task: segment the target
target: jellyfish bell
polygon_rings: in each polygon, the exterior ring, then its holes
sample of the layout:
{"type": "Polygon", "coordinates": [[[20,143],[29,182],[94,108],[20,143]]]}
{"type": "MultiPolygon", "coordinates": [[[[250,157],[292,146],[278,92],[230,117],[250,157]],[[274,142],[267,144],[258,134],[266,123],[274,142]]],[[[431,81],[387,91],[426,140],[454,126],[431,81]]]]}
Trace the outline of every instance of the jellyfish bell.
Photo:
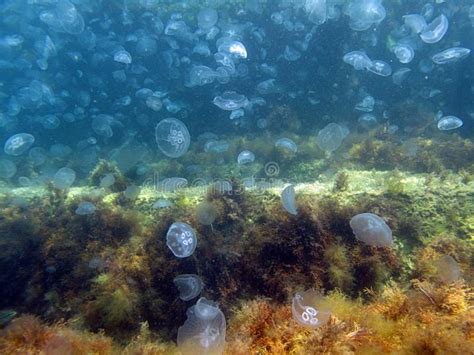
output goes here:
{"type": "Polygon", "coordinates": [[[168,118],[159,122],[155,129],[155,138],[159,148],[165,155],[171,158],[176,158],[180,157],[186,153],[190,144],[190,135],[188,129],[182,121],[174,118],[168,118]]]}
{"type": "Polygon", "coordinates": [[[304,327],[312,328],[316,328],[325,324],[330,320],[331,312],[322,305],[322,295],[318,292],[312,289],[302,292],[297,292],[292,300],[292,315],[294,320],[304,327]]]}

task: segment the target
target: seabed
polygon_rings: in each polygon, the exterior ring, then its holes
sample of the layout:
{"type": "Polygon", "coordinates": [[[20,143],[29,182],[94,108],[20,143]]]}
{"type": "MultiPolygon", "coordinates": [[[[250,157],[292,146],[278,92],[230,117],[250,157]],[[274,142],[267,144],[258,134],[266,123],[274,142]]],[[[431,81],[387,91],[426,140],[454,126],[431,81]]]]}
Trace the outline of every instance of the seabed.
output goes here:
{"type": "Polygon", "coordinates": [[[280,197],[283,181],[270,179],[251,188],[244,188],[238,180],[231,178],[232,192],[223,191],[216,185],[180,188],[173,192],[164,192],[153,185],[143,186],[135,199],[126,199],[122,192],[90,187],[77,187],[65,192],[51,188],[1,188],[0,195],[3,213],[0,221],[1,245],[2,323],[0,352],[6,354],[179,354],[175,342],[178,327],[185,322],[186,309],[196,301],[182,302],[172,279],[181,273],[197,273],[205,284],[201,296],[217,301],[227,320],[226,354],[413,353],[471,353],[474,348],[473,270],[474,208],[474,181],[461,174],[446,172],[442,175],[354,170],[343,170],[333,176],[322,176],[315,182],[295,185],[298,216],[292,216],[282,208],[280,197]],[[394,232],[394,248],[380,248],[364,245],[355,239],[348,222],[354,214],[370,211],[382,216],[394,232]],[[330,322],[316,329],[302,328],[291,316],[291,299],[295,292],[312,288],[323,293],[322,303],[331,313],[330,322]],[[175,258],[165,244],[166,229],[177,220],[189,223],[197,232],[198,246],[191,258],[175,258]],[[205,199],[215,207],[216,218],[212,225],[200,225],[196,217],[196,206],[205,199]],[[462,276],[449,279],[441,274],[436,261],[447,254],[458,263],[462,276]],[[75,215],[79,201],[92,201],[98,207],[93,215],[75,215]],[[160,197],[172,201],[172,207],[159,209],[151,207],[160,197]]]}

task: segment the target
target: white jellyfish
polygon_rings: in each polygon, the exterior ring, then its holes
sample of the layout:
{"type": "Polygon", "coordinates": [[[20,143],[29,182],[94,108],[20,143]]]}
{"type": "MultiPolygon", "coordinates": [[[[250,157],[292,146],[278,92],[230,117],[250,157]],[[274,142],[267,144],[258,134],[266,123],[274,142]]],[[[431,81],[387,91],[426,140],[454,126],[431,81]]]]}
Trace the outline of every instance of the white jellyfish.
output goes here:
{"type": "Polygon", "coordinates": [[[329,320],[331,314],[329,310],[324,309],[319,305],[322,298],[321,294],[314,290],[311,289],[304,292],[299,292],[294,295],[292,302],[292,311],[293,319],[303,326],[310,328],[316,328],[327,323],[329,320]]]}
{"type": "Polygon", "coordinates": [[[217,355],[222,354],[225,346],[226,322],[224,315],[215,303],[204,298],[200,298],[195,305],[189,308],[186,313],[187,319],[183,325],[178,328],[178,333],[177,342],[179,351],[184,355],[204,354],[209,355],[217,355]]]}

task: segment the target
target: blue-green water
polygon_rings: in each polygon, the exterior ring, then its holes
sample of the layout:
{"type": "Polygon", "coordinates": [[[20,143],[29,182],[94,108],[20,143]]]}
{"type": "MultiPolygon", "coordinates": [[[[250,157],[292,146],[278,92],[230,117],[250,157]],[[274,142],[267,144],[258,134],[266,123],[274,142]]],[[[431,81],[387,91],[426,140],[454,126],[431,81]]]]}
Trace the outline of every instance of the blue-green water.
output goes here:
{"type": "MultiPolygon", "coordinates": [[[[192,1],[138,0],[134,1],[4,0],[0,5],[0,143],[0,181],[5,190],[18,187],[52,187],[66,194],[71,187],[88,186],[121,193],[132,201],[145,185],[168,191],[191,185],[205,185],[218,180],[217,189],[226,192],[238,181],[246,187],[282,186],[286,183],[312,182],[345,169],[403,171],[442,176],[447,170],[461,172],[467,182],[474,172],[474,55],[474,4],[473,0],[419,1],[358,0],[192,1]]],[[[192,227],[177,225],[167,244],[177,258],[190,256],[196,248],[192,227]]],[[[210,203],[197,211],[197,222],[213,231],[217,208],[210,203]]],[[[293,186],[287,187],[282,198],[285,211],[299,218],[293,186]]],[[[92,216],[102,207],[86,199],[77,204],[74,215],[92,216]]],[[[372,243],[377,246],[392,246],[392,231],[379,216],[372,216],[385,232],[383,240],[372,243]]],[[[89,269],[107,269],[103,253],[89,260],[89,269]]],[[[169,208],[174,203],[162,198],[152,205],[158,210],[169,208]]],[[[223,313],[210,301],[203,300],[203,311],[223,313]]],[[[183,277],[179,289],[186,291],[185,281],[191,279],[202,289],[202,280],[183,277]]],[[[27,211],[27,202],[17,199],[12,204],[27,211]]],[[[18,306],[10,293],[4,307],[18,306]]],[[[43,264],[45,273],[54,274],[57,268],[43,264]]],[[[221,352],[225,342],[219,340],[215,352],[221,352]]],[[[216,327],[225,329],[225,320],[216,327]]],[[[371,238],[357,236],[360,242],[371,238]]]]}

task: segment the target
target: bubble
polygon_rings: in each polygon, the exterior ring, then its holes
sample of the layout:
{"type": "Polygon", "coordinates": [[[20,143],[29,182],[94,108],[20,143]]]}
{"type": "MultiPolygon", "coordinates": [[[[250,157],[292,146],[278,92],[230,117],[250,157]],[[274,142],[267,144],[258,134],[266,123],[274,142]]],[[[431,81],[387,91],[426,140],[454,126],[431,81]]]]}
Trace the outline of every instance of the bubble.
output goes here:
{"type": "Polygon", "coordinates": [[[191,226],[183,222],[174,222],[170,227],[167,233],[166,238],[166,243],[168,247],[176,257],[181,258],[190,257],[188,256],[192,255],[197,245],[197,240],[196,235],[194,231],[191,226]]]}
{"type": "Polygon", "coordinates": [[[35,139],[33,135],[26,133],[20,133],[12,136],[7,140],[4,146],[4,152],[9,155],[18,156],[24,153],[32,146],[35,141],[35,139]]]}
{"type": "Polygon", "coordinates": [[[383,219],[376,215],[371,213],[364,213],[354,216],[350,221],[350,225],[357,239],[368,245],[382,247],[389,247],[393,245],[392,232],[388,225],[387,225],[383,219]]]}
{"type": "Polygon", "coordinates": [[[69,168],[65,167],[63,167],[58,170],[55,174],[53,180],[53,184],[56,188],[61,189],[66,189],[70,187],[74,182],[76,177],[76,175],[75,171],[69,168]]]}
{"type": "Polygon", "coordinates": [[[165,155],[171,158],[178,158],[186,153],[190,144],[190,136],[188,130],[183,122],[174,118],[168,118],[159,122],[155,129],[155,138],[159,148],[165,155]]]}
{"type": "Polygon", "coordinates": [[[178,289],[180,296],[179,294],[180,299],[184,301],[188,301],[198,296],[201,292],[203,288],[203,283],[201,279],[198,275],[192,274],[182,274],[175,277],[173,281],[178,289]]]}

